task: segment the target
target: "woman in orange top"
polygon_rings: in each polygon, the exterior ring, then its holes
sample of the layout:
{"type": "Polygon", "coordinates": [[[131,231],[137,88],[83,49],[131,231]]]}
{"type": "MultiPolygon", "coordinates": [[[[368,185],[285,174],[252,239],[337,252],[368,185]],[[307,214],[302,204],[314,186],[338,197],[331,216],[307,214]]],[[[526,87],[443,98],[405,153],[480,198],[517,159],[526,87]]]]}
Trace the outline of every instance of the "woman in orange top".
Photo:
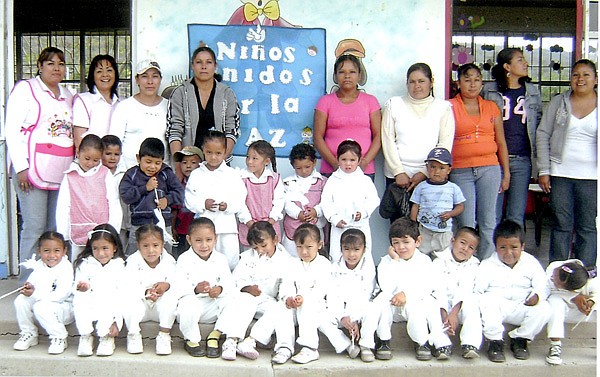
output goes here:
{"type": "Polygon", "coordinates": [[[504,135],[502,117],[496,104],[479,96],[483,85],[481,70],[473,64],[467,64],[460,67],[458,71],[459,94],[450,100],[455,120],[455,133],[452,151],[453,163],[450,180],[460,187],[466,199],[464,212],[456,218],[458,228],[463,226],[478,227],[481,237],[477,255],[482,260],[490,256],[494,251],[492,236],[496,223],[496,200],[498,193],[508,189],[510,180],[507,146],[504,135]]]}

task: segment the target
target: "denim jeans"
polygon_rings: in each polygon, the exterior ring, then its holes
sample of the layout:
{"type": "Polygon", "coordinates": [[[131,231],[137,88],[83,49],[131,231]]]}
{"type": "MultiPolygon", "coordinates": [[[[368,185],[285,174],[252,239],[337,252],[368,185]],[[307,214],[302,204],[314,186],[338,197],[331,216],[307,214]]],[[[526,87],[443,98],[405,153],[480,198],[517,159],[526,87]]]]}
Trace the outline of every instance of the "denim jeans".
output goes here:
{"type": "Polygon", "coordinates": [[[450,174],[450,180],[459,186],[466,200],[464,204],[464,210],[462,214],[456,217],[456,226],[459,228],[463,226],[478,227],[481,238],[478,249],[477,254],[480,260],[484,260],[495,252],[495,248],[493,242],[493,234],[496,224],[496,205],[501,179],[501,173],[499,165],[468,168],[463,168],[453,169],[450,174]]]}
{"type": "Polygon", "coordinates": [[[551,176],[550,204],[553,214],[552,219],[549,262],[569,259],[572,240],[573,242],[573,257],[579,259],[588,267],[596,266],[597,246],[596,218],[597,214],[597,180],[587,180],[551,176]]]}
{"type": "Polygon", "coordinates": [[[496,211],[497,223],[499,223],[504,219],[513,221],[524,227],[524,218],[528,197],[528,192],[532,169],[530,157],[512,156],[509,159],[510,181],[510,186],[508,190],[498,195],[496,211]],[[503,212],[503,205],[506,198],[506,205],[503,212]]]}
{"type": "MultiPolygon", "coordinates": [[[[20,211],[22,219],[22,225],[20,234],[19,251],[19,263],[31,258],[35,253],[38,239],[45,231],[56,231],[56,209],[58,194],[58,190],[43,190],[35,188],[27,193],[21,190],[18,184],[17,175],[13,168],[12,175],[13,185],[19,201],[20,211]]],[[[19,283],[21,284],[25,282],[32,270],[20,267],[19,274],[19,283]]],[[[59,216],[69,216],[69,213],[62,212],[59,216]]]]}

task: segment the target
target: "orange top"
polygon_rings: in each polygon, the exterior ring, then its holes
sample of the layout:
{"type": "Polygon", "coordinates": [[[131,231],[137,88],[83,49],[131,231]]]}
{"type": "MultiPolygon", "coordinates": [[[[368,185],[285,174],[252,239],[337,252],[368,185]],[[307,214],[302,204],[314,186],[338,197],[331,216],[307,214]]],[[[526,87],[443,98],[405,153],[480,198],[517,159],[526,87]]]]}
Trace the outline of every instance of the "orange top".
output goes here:
{"type": "Polygon", "coordinates": [[[485,100],[481,97],[478,98],[480,114],[475,116],[468,114],[460,93],[450,101],[455,119],[455,133],[452,151],[453,163],[452,168],[467,168],[483,166],[499,165],[499,161],[497,155],[497,146],[495,138],[495,130],[494,121],[496,117],[500,116],[500,112],[497,106],[493,101],[485,100]]]}

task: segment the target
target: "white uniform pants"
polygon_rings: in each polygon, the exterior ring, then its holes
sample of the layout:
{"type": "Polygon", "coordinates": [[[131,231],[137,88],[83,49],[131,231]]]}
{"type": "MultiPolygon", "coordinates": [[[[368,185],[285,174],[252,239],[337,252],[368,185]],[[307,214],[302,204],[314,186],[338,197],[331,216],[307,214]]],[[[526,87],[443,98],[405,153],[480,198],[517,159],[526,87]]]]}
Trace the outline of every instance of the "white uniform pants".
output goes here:
{"type": "MultiPolygon", "coordinates": [[[[319,342],[318,331],[320,321],[319,316],[326,311],[325,302],[321,300],[314,302],[305,300],[299,308],[293,309],[288,309],[284,307],[284,310],[281,312],[282,326],[287,326],[286,331],[294,332],[294,323],[298,323],[298,331],[299,335],[295,342],[300,345],[314,349],[318,349],[319,342]]],[[[293,352],[293,348],[289,349],[293,352]]]]}
{"type": "Polygon", "coordinates": [[[103,300],[98,301],[94,295],[88,294],[76,294],[73,300],[73,309],[76,326],[80,335],[88,335],[92,333],[94,329],[94,323],[96,320],[96,332],[99,338],[108,335],[111,326],[115,323],[120,330],[122,324],[122,319],[115,316],[115,306],[120,304],[116,302],[106,302],[103,300]]]}
{"type": "Polygon", "coordinates": [[[521,302],[517,302],[510,300],[491,294],[484,294],[480,296],[480,307],[484,336],[490,340],[502,340],[504,329],[503,322],[519,326],[508,333],[510,338],[524,338],[532,341],[548,321],[550,314],[550,307],[547,301],[540,300],[536,306],[526,306],[521,302]]]}
{"type": "MultiPolygon", "coordinates": [[[[548,338],[564,338],[564,322],[577,323],[582,320],[587,320],[586,315],[580,311],[575,304],[568,304],[560,297],[556,295],[551,295],[548,299],[551,311],[551,314],[547,326],[547,332],[548,338]]],[[[590,316],[592,320],[596,320],[596,312],[593,312],[590,316]]]]}
{"type": "Polygon", "coordinates": [[[233,271],[237,265],[239,261],[240,253],[240,245],[237,233],[219,233],[217,236],[217,240],[215,248],[216,250],[226,256],[230,270],[233,271]]]}
{"type": "MultiPolygon", "coordinates": [[[[460,341],[461,345],[470,345],[479,348],[482,342],[482,323],[478,303],[475,297],[465,298],[462,304],[458,316],[459,322],[462,326],[460,333],[460,341]]],[[[453,305],[449,301],[446,310],[449,314],[453,305]]]]}
{"type": "Polygon", "coordinates": [[[124,301],[123,306],[123,317],[129,333],[139,333],[141,330],[139,323],[149,321],[159,322],[159,327],[167,329],[171,329],[176,317],[177,299],[171,294],[165,294],[155,302],[140,298],[128,301],[124,301]]]}
{"type": "Polygon", "coordinates": [[[325,312],[324,317],[320,324],[319,329],[328,339],[332,345],[335,349],[336,353],[341,353],[345,350],[351,345],[351,341],[341,329],[343,327],[340,322],[333,314],[329,312],[325,312]]]}
{"type": "Polygon", "coordinates": [[[66,338],[68,335],[65,325],[69,324],[73,322],[73,316],[72,305],[69,301],[61,303],[43,300],[37,301],[33,298],[20,294],[14,301],[17,319],[21,333],[28,333],[38,335],[38,330],[34,322],[36,318],[39,323],[46,331],[50,338],[66,338]]]}
{"type": "Polygon", "coordinates": [[[197,343],[202,340],[199,323],[215,323],[215,329],[219,329],[223,327],[221,323],[229,319],[220,315],[227,303],[227,298],[218,298],[214,299],[203,295],[187,295],[179,298],[177,309],[177,317],[179,324],[180,331],[187,340],[197,343]]]}

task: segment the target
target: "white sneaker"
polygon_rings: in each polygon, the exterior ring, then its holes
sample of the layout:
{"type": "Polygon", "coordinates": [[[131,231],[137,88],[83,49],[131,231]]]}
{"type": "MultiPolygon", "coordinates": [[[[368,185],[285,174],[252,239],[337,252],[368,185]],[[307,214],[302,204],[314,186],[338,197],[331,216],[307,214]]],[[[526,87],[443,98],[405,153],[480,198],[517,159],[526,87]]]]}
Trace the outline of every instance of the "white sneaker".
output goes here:
{"type": "Polygon", "coordinates": [[[96,355],[99,356],[109,356],[113,354],[115,349],[114,337],[106,336],[100,338],[98,347],[96,351],[96,355]]]}
{"type": "Polygon", "coordinates": [[[562,364],[562,357],[561,359],[562,350],[561,345],[551,345],[547,354],[546,359],[547,362],[552,365],[558,365],[562,364]]]}
{"type": "Polygon", "coordinates": [[[29,348],[38,344],[38,337],[36,334],[28,333],[21,333],[21,334],[18,340],[14,343],[13,348],[16,350],[23,351],[29,349],[29,348]]]}
{"type": "Polygon", "coordinates": [[[301,364],[305,364],[319,359],[319,354],[318,350],[314,350],[310,348],[307,347],[303,347],[299,353],[295,355],[290,359],[295,362],[301,364]]]}
{"type": "Polygon", "coordinates": [[[77,354],[79,356],[91,356],[93,353],[93,336],[90,334],[86,335],[81,335],[79,341],[78,349],[77,354]]]}
{"type": "Polygon", "coordinates": [[[237,344],[236,339],[232,338],[227,338],[223,344],[221,354],[221,358],[225,360],[232,361],[236,359],[236,349],[237,344]]]}
{"type": "Polygon", "coordinates": [[[128,333],[127,338],[127,352],[131,354],[139,354],[143,352],[143,343],[141,334],[139,332],[137,333],[128,333]]]}
{"type": "Polygon", "coordinates": [[[156,354],[159,355],[168,355],[172,353],[171,342],[171,337],[169,333],[164,332],[160,331],[157,336],[156,339],[156,354]]]}
{"type": "Polygon", "coordinates": [[[348,354],[351,359],[355,359],[360,353],[360,347],[359,347],[352,343],[353,344],[350,344],[346,350],[348,354]]]}
{"type": "Polygon", "coordinates": [[[51,354],[60,354],[64,352],[68,345],[67,343],[67,339],[65,338],[50,338],[50,344],[48,349],[48,353],[51,354]]]}
{"type": "Polygon", "coordinates": [[[259,355],[258,351],[256,349],[256,343],[253,338],[247,337],[241,342],[237,343],[237,353],[246,358],[253,360],[257,359],[259,355]]]}
{"type": "Polygon", "coordinates": [[[277,364],[283,364],[287,362],[290,358],[292,353],[288,348],[282,347],[277,350],[275,354],[272,358],[272,363],[277,364]]]}

